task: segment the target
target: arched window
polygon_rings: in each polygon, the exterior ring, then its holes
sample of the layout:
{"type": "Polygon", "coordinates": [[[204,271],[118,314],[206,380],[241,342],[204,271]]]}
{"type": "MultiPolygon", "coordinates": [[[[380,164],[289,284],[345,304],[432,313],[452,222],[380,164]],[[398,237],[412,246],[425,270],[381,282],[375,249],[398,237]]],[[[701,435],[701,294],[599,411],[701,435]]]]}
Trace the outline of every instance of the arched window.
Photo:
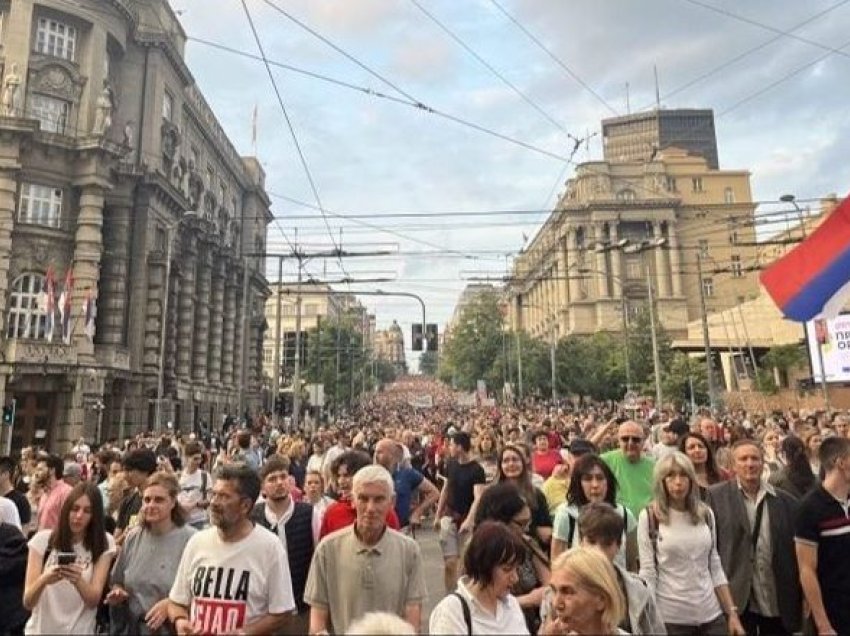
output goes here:
{"type": "Polygon", "coordinates": [[[636,193],[631,189],[627,188],[619,191],[616,196],[617,199],[623,201],[634,201],[636,198],[636,193]]]}
{"type": "Polygon", "coordinates": [[[17,278],[13,283],[10,298],[8,317],[7,337],[19,339],[44,339],[46,335],[46,316],[43,305],[42,295],[45,290],[45,277],[37,273],[26,273],[17,278]]]}

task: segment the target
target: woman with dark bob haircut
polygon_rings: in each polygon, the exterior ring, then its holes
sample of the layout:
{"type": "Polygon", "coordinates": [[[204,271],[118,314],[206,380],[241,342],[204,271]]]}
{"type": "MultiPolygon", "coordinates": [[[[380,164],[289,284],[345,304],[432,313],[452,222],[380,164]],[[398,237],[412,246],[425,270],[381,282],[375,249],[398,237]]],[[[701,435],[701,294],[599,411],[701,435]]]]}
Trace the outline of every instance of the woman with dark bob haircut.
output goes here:
{"type": "Polygon", "coordinates": [[[612,506],[623,519],[623,530],[620,550],[614,559],[616,563],[625,569],[633,571],[637,569],[637,547],[636,534],[637,522],[630,510],[623,505],[616,503],[618,485],[616,478],[610,468],[598,455],[588,454],[579,458],[574,465],[565,503],[561,504],[556,510],[553,526],[553,539],[551,549],[552,561],[567,549],[580,546],[581,538],[578,528],[578,519],[582,509],[589,503],[606,503],[612,506]]]}
{"type": "Polygon", "coordinates": [[[429,622],[429,633],[463,636],[470,634],[480,635],[499,634],[529,634],[523,613],[517,600],[509,591],[518,581],[517,570],[526,557],[526,548],[520,536],[505,524],[497,521],[485,521],[476,527],[464,554],[464,575],[459,579],[456,590],[444,598],[432,611],[429,622]]]}
{"type": "Polygon", "coordinates": [[[25,629],[25,633],[42,634],[60,633],[71,634],[91,634],[96,632],[96,613],[108,577],[111,560],[116,549],[114,539],[105,532],[103,498],[95,484],[83,481],[70,491],[61,509],[57,528],[38,531],[30,540],[23,603],[32,613],[25,629]]]}
{"type": "Polygon", "coordinates": [[[708,487],[712,485],[728,479],[729,475],[719,467],[712,446],[702,434],[695,432],[690,432],[682,436],[679,443],[679,450],[687,456],[693,464],[695,469],[699,488],[700,499],[705,501],[708,487]]]}

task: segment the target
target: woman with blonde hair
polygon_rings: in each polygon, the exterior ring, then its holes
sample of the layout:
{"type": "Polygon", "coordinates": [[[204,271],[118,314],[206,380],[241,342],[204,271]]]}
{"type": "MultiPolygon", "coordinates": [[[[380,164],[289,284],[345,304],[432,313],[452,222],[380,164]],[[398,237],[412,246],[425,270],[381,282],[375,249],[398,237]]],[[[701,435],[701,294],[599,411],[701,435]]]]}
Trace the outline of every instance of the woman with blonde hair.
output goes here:
{"type": "Polygon", "coordinates": [[[638,522],[638,542],[640,562],[640,575],[655,593],[658,607],[669,634],[742,636],[746,633],[740,622],[718,554],[715,521],[710,508],[701,501],[695,468],[688,456],[679,451],[666,456],[657,463],[654,470],[654,499],[640,514],[638,522]]]}
{"type": "Polygon", "coordinates": [[[551,636],[563,634],[592,635],[607,635],[624,633],[618,627],[626,612],[626,602],[617,580],[617,575],[612,564],[597,548],[578,547],[564,552],[553,562],[550,582],[551,598],[551,612],[540,633],[551,636]]]}

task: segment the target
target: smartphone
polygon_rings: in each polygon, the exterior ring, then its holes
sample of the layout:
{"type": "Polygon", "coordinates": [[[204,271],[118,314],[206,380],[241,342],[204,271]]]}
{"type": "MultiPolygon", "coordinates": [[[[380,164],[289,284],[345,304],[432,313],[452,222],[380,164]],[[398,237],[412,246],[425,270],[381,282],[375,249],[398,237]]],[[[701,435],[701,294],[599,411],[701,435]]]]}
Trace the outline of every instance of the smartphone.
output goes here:
{"type": "Polygon", "coordinates": [[[57,555],[57,559],[58,565],[62,566],[74,564],[77,559],[76,553],[72,552],[58,552],[57,555]]]}

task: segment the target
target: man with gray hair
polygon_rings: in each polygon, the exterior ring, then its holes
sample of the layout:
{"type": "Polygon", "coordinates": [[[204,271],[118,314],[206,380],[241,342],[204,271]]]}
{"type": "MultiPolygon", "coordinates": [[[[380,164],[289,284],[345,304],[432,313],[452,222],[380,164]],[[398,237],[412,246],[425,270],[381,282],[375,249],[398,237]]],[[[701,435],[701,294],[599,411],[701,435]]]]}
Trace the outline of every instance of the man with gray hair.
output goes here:
{"type": "Polygon", "coordinates": [[[310,605],[310,634],[345,633],[353,622],[368,612],[389,612],[401,617],[418,632],[420,628],[422,607],[426,594],[421,553],[417,542],[386,526],[386,514],[394,505],[394,482],[389,472],[380,465],[370,465],[357,471],[353,478],[353,502],[356,512],[355,524],[332,533],[323,539],[314,552],[304,595],[305,602],[310,605]]]}

